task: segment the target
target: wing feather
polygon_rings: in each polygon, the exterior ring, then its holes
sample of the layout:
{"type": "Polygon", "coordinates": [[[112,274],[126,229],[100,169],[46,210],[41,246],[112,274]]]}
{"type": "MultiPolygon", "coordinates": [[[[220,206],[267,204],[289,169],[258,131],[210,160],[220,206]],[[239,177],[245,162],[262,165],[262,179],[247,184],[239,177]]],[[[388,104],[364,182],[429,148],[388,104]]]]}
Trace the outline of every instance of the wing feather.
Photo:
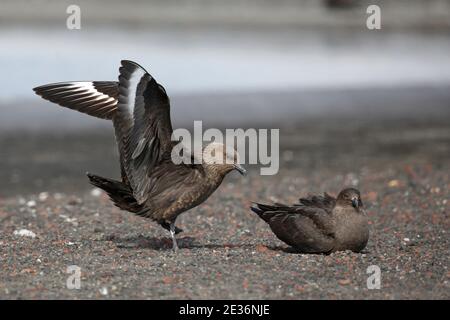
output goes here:
{"type": "Polygon", "coordinates": [[[171,151],[171,139],[172,129],[170,117],[170,103],[165,91],[145,69],[131,61],[123,60],[120,69],[117,111],[113,119],[122,163],[136,200],[141,204],[148,198],[151,183],[155,183],[149,178],[153,170],[162,162],[164,155],[171,151]]]}
{"type": "Polygon", "coordinates": [[[325,192],[323,196],[318,196],[314,195],[304,198],[300,198],[299,200],[300,204],[294,206],[305,206],[321,208],[329,213],[330,214],[336,203],[336,199],[325,192]]]}
{"type": "Polygon", "coordinates": [[[48,84],[34,88],[35,93],[47,100],[55,103],[61,106],[75,110],[93,116],[104,119],[112,119],[117,108],[118,83],[113,81],[73,81],[71,82],[64,82],[48,84]]]}
{"type": "Polygon", "coordinates": [[[323,196],[312,196],[300,199],[300,204],[290,206],[278,203],[272,205],[262,204],[256,204],[250,208],[268,223],[275,235],[284,242],[305,252],[329,252],[334,247],[334,220],[331,215],[335,203],[335,199],[327,194],[323,196]]]}

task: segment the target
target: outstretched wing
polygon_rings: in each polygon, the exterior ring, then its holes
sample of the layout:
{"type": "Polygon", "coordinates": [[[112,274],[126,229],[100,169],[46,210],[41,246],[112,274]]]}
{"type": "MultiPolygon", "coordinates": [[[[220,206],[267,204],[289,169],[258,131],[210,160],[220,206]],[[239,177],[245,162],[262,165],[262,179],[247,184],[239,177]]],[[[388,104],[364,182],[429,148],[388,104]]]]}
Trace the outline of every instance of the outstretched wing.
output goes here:
{"type": "Polygon", "coordinates": [[[172,144],[171,140],[172,128],[170,117],[170,106],[169,99],[163,87],[156,82],[154,78],[135,62],[123,60],[120,68],[117,110],[113,118],[122,164],[136,199],[141,205],[147,198],[152,179],[147,179],[152,171],[171,150],[172,144]]]}
{"type": "Polygon", "coordinates": [[[114,81],[74,81],[72,82],[64,82],[48,84],[34,88],[35,93],[45,99],[61,106],[75,110],[96,117],[104,119],[112,119],[117,107],[118,87],[118,83],[114,81]]]}

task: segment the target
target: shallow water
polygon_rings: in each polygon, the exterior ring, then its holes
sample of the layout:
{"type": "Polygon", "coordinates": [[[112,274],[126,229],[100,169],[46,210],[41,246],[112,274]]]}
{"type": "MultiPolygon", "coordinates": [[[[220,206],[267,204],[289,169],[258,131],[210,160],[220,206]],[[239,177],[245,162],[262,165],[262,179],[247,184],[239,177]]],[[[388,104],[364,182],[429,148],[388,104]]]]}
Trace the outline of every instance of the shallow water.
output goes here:
{"type": "Polygon", "coordinates": [[[320,32],[289,30],[264,31],[258,30],[207,30],[111,29],[84,29],[72,31],[57,27],[29,29],[0,29],[0,63],[2,67],[0,102],[19,100],[33,97],[32,87],[45,83],[72,80],[113,80],[117,78],[119,61],[125,58],[135,60],[141,64],[164,85],[170,94],[179,94],[223,92],[324,88],[390,87],[395,86],[449,84],[450,80],[450,36],[443,34],[413,34],[370,31],[358,32],[320,32]]]}

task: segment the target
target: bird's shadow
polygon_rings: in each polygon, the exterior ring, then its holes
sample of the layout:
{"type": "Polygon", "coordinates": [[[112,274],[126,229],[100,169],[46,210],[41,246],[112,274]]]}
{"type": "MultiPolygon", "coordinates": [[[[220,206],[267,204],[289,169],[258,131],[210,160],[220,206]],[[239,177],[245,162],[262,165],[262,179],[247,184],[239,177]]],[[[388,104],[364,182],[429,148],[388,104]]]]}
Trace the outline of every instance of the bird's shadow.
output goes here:
{"type": "MultiPolygon", "coordinates": [[[[106,237],[106,240],[114,242],[118,248],[129,249],[148,249],[160,251],[169,251],[173,250],[172,245],[172,239],[169,237],[150,237],[141,235],[129,237],[123,237],[112,235],[106,237]]],[[[177,238],[177,243],[180,249],[256,249],[257,245],[246,243],[239,244],[231,243],[225,243],[215,244],[209,243],[205,244],[197,242],[197,238],[187,236],[177,238]]],[[[264,245],[268,250],[286,253],[289,254],[295,254],[328,255],[331,253],[306,253],[289,246],[268,246],[264,245]]],[[[366,249],[359,253],[369,253],[366,249]]]]}
{"type": "Polygon", "coordinates": [[[265,246],[270,250],[280,252],[291,254],[305,254],[305,252],[302,252],[292,247],[288,246],[265,246]]]}
{"type": "MultiPolygon", "coordinates": [[[[107,236],[106,240],[114,242],[118,248],[131,249],[149,249],[163,251],[172,250],[172,239],[169,237],[148,237],[141,235],[137,236],[129,237],[107,236]]],[[[177,237],[177,242],[179,249],[217,249],[254,247],[254,245],[248,244],[233,244],[229,243],[217,244],[204,244],[197,242],[197,239],[189,236],[185,236],[183,237],[177,237]]]]}
{"type": "MultiPolygon", "coordinates": [[[[129,249],[143,249],[162,250],[160,251],[168,250],[172,250],[172,239],[169,237],[148,237],[140,235],[139,236],[127,237],[114,237],[111,239],[107,239],[115,243],[118,248],[129,249]]],[[[196,246],[196,239],[192,237],[186,236],[184,237],[177,237],[177,243],[180,249],[188,248],[192,248],[196,246]]]]}
{"type": "MultiPolygon", "coordinates": [[[[289,247],[283,246],[267,246],[268,250],[279,251],[290,254],[298,254],[305,255],[303,254],[312,255],[323,255],[327,256],[333,253],[334,252],[322,253],[317,253],[303,252],[293,247],[287,246],[289,247]]],[[[358,253],[361,254],[371,254],[369,253],[371,252],[366,249],[363,250],[358,253]]]]}

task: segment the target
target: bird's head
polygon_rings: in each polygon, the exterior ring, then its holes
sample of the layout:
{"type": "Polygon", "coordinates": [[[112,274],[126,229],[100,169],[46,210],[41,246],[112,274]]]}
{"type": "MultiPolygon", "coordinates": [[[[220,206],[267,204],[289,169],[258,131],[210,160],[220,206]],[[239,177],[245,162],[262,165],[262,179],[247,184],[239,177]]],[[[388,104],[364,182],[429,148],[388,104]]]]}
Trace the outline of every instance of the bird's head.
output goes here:
{"type": "Polygon", "coordinates": [[[225,174],[233,170],[236,170],[243,175],[246,175],[246,170],[240,165],[239,160],[239,155],[237,151],[233,148],[221,143],[213,142],[205,147],[202,154],[203,158],[203,165],[209,169],[220,173],[225,174]]]}
{"type": "Polygon", "coordinates": [[[354,188],[347,188],[342,190],[339,194],[337,198],[337,205],[346,206],[351,206],[357,210],[361,209],[363,206],[361,199],[359,190],[358,190],[354,188]]]}

